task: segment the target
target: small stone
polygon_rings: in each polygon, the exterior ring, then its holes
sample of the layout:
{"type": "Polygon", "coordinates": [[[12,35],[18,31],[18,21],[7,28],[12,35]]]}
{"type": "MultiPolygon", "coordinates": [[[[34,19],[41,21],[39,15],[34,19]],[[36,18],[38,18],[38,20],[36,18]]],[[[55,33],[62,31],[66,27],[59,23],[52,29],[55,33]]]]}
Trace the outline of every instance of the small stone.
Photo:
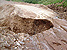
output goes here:
{"type": "Polygon", "coordinates": [[[17,42],[15,43],[19,46],[21,45],[17,42]]]}
{"type": "Polygon", "coordinates": [[[20,44],[26,44],[23,42],[19,41],[20,44]]]}
{"type": "Polygon", "coordinates": [[[17,47],[13,48],[16,49],[17,49],[17,47]]]}
{"type": "Polygon", "coordinates": [[[27,39],[28,41],[30,40],[28,39],[27,39]]]}
{"type": "Polygon", "coordinates": [[[28,49],[28,47],[25,48],[28,49]]]}
{"type": "Polygon", "coordinates": [[[23,45],[22,48],[24,48],[23,45]]]}
{"type": "Polygon", "coordinates": [[[25,41],[27,38],[24,38],[25,41]]]}

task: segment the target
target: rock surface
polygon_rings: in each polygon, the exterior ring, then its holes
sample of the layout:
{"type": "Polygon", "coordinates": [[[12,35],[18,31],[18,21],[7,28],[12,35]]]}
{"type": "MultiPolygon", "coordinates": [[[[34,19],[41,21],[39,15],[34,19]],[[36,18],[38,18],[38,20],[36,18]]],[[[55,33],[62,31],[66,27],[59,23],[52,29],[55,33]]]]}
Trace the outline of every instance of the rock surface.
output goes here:
{"type": "Polygon", "coordinates": [[[56,18],[57,14],[53,11],[47,7],[43,5],[36,4],[20,3],[15,2],[13,3],[5,1],[6,2],[2,4],[1,2],[0,9],[0,50],[67,50],[67,21],[62,19],[56,18]]]}

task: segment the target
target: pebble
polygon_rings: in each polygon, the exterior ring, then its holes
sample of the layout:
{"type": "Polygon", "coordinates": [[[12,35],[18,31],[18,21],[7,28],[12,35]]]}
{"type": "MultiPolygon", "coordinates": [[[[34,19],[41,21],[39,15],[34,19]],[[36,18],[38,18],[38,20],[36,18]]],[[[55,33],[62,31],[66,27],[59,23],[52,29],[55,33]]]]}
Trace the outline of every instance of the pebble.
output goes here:
{"type": "Polygon", "coordinates": [[[23,45],[22,48],[24,48],[23,45]]]}
{"type": "Polygon", "coordinates": [[[28,47],[25,48],[28,49],[28,47]]]}
{"type": "Polygon", "coordinates": [[[20,44],[26,44],[23,42],[19,41],[20,44]]]}
{"type": "Polygon", "coordinates": [[[24,42],[26,39],[28,38],[24,38],[24,42]]]}
{"type": "Polygon", "coordinates": [[[28,39],[27,39],[28,41],[30,40],[28,39]]]}
{"type": "Polygon", "coordinates": [[[15,43],[19,46],[21,45],[17,42],[15,43]]]}
{"type": "Polygon", "coordinates": [[[17,49],[17,47],[13,48],[16,49],[17,49]]]}

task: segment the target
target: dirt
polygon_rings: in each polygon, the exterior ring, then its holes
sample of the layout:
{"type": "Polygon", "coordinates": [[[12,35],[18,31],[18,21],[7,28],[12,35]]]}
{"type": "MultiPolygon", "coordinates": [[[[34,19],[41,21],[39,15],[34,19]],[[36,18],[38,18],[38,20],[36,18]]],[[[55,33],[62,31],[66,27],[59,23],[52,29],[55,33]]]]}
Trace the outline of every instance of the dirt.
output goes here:
{"type": "Polygon", "coordinates": [[[9,2],[5,1],[7,2],[0,3],[0,50],[67,50],[67,21],[62,19],[56,18],[57,14],[57,13],[47,7],[48,6],[37,4],[22,3],[18,2],[9,2]]]}
{"type": "MultiPolygon", "coordinates": [[[[58,16],[57,17],[61,19],[67,20],[67,5],[66,7],[60,6],[55,5],[57,4],[53,4],[51,5],[47,5],[47,6],[58,14],[58,16]]],[[[62,3],[61,2],[61,4],[62,4],[62,3]]]]}
{"type": "Polygon", "coordinates": [[[11,18],[9,18],[9,20],[7,19],[4,20],[2,24],[0,24],[0,27],[8,27],[8,29],[16,33],[23,33],[21,32],[25,33],[28,33],[30,35],[34,35],[38,33],[42,33],[41,32],[49,29],[53,27],[53,24],[49,21],[45,19],[36,19],[26,18],[22,18],[17,15],[11,18]],[[13,22],[9,21],[11,19],[13,22]]]}

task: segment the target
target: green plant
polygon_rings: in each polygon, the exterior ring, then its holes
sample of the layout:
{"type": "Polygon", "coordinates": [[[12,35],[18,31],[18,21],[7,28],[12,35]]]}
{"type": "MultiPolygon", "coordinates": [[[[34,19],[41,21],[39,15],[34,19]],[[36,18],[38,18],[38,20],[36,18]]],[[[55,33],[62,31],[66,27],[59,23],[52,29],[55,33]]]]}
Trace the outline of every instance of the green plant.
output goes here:
{"type": "Polygon", "coordinates": [[[62,5],[64,6],[62,7],[66,7],[67,6],[67,2],[65,0],[62,5]]]}
{"type": "Polygon", "coordinates": [[[47,5],[49,4],[53,4],[62,2],[64,0],[42,0],[37,3],[47,5]]]}
{"type": "Polygon", "coordinates": [[[9,1],[11,0],[6,0],[9,1]]]}
{"type": "MultiPolygon", "coordinates": [[[[45,5],[52,4],[60,3],[64,0],[12,0],[13,1],[20,2],[24,2],[36,4],[43,4],[45,5]]],[[[61,6],[66,7],[67,5],[67,0],[66,0],[61,4],[56,6],[61,6]]],[[[10,0],[6,0],[9,1],[10,1],[10,0]]]]}
{"type": "MultiPolygon", "coordinates": [[[[12,0],[11,1],[22,2],[21,0],[20,0],[12,0]]],[[[10,0],[6,0],[9,1],[10,1],[10,0]]]]}

